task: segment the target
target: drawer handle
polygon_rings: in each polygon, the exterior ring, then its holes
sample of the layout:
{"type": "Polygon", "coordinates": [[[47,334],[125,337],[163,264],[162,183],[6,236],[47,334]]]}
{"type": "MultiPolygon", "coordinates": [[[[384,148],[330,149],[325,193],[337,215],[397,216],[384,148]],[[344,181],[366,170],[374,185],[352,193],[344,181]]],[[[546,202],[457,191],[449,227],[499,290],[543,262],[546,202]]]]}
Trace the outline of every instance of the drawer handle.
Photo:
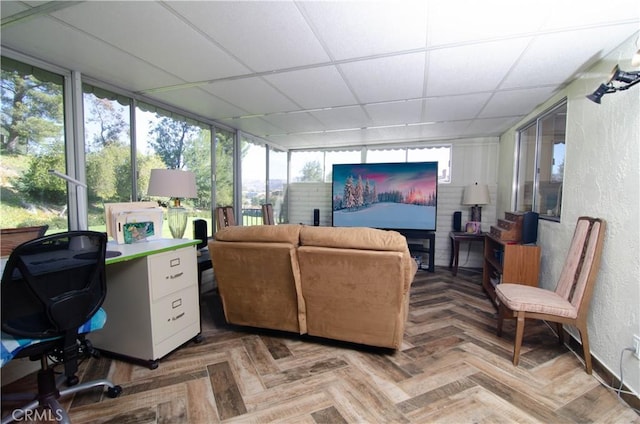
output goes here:
{"type": "Polygon", "coordinates": [[[178,308],[178,307],[182,306],[182,299],[180,298],[178,299],[173,301],[172,304],[172,309],[178,308]]]}
{"type": "Polygon", "coordinates": [[[170,260],[170,267],[180,266],[180,258],[175,258],[170,260]]]}
{"type": "Polygon", "coordinates": [[[178,278],[182,276],[184,273],[185,272],[181,272],[170,276],[169,278],[172,279],[178,278]]]}
{"type": "Polygon", "coordinates": [[[182,313],[172,318],[172,321],[175,321],[181,318],[185,315],[185,312],[182,313]]]}

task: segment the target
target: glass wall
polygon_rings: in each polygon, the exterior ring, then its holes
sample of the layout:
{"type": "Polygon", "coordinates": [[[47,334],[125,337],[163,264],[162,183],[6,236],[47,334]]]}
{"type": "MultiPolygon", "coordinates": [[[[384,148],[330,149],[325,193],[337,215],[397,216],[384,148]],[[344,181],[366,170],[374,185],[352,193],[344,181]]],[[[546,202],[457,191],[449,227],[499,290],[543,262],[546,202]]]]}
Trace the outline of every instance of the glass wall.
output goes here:
{"type": "Polygon", "coordinates": [[[287,152],[270,148],[268,149],[268,172],[267,203],[271,203],[273,207],[274,219],[275,223],[288,223],[288,215],[285,200],[287,184],[287,152]]]}
{"type": "MultiPolygon", "coordinates": [[[[65,114],[64,93],[65,77],[41,68],[25,64],[2,56],[1,74],[2,88],[0,143],[1,178],[0,227],[7,228],[40,225],[49,225],[48,233],[66,231],[69,227],[68,213],[69,209],[68,182],[49,173],[50,168],[67,175],[67,146],[65,134],[65,114]]],[[[73,194],[84,189],[70,185],[73,194]]]]}
{"type": "Polygon", "coordinates": [[[226,206],[235,206],[234,197],[234,162],[235,140],[235,133],[225,130],[219,128],[215,128],[215,162],[214,191],[215,207],[226,206]]]}
{"type": "Polygon", "coordinates": [[[266,203],[267,194],[266,190],[267,184],[267,174],[266,170],[267,164],[267,150],[265,145],[247,137],[243,134],[241,138],[241,188],[242,195],[241,202],[241,213],[242,225],[258,225],[262,224],[262,218],[261,205],[266,203]]]}

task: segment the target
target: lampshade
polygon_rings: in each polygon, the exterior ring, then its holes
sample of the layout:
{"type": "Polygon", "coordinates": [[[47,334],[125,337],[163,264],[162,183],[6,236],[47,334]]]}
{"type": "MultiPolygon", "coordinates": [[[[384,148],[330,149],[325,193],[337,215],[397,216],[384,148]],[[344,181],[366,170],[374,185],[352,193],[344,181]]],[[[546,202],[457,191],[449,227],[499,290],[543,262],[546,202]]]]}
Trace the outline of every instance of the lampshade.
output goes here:
{"type": "Polygon", "coordinates": [[[173,169],[152,169],[147,194],[153,196],[176,198],[196,198],[197,194],[195,178],[195,174],[190,171],[185,171],[173,169]]]}
{"type": "Polygon", "coordinates": [[[461,202],[465,205],[484,205],[490,203],[490,198],[488,186],[485,184],[480,184],[480,186],[477,182],[473,185],[467,186],[464,191],[463,202],[461,202]]]}

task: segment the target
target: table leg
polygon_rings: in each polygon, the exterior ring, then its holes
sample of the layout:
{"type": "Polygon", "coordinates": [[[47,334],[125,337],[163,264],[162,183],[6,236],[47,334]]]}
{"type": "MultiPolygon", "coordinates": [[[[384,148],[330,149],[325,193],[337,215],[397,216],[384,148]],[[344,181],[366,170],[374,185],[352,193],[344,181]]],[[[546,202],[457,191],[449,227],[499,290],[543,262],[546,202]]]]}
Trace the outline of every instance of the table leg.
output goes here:
{"type": "Polygon", "coordinates": [[[452,274],[454,276],[458,275],[457,274],[459,258],[459,252],[460,242],[456,240],[455,242],[454,240],[454,249],[453,262],[454,260],[452,274]]]}

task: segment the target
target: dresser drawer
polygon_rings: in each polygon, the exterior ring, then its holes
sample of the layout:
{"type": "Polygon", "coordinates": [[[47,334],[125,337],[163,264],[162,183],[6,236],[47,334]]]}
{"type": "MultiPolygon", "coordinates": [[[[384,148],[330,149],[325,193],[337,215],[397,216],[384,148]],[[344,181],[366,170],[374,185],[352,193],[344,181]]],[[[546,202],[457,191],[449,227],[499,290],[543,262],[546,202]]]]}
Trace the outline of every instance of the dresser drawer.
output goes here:
{"type": "Polygon", "coordinates": [[[197,291],[195,287],[191,287],[169,295],[157,301],[152,304],[152,328],[154,344],[158,344],[187,327],[200,321],[199,312],[197,291]]]}
{"type": "Polygon", "coordinates": [[[197,268],[196,255],[193,247],[190,247],[168,252],[165,252],[148,257],[148,264],[150,276],[151,293],[153,301],[159,300],[172,293],[193,285],[197,286],[197,268]]]}

